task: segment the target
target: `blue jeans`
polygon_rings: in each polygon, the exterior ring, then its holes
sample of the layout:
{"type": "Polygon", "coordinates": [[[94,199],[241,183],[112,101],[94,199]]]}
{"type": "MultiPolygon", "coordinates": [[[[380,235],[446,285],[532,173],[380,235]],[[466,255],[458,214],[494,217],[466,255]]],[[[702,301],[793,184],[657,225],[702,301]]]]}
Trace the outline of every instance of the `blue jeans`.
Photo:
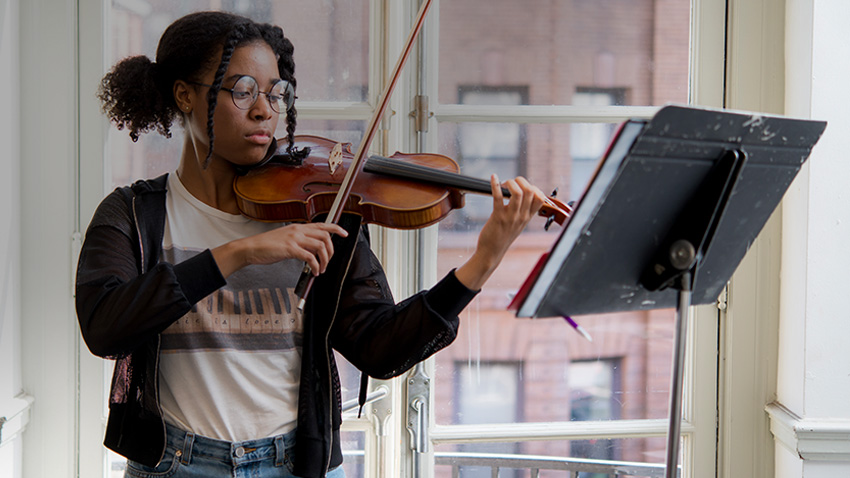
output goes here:
{"type": "MultiPolygon", "coordinates": [[[[153,468],[128,460],[124,478],[157,478],[161,477],[184,478],[213,478],[217,477],[250,478],[297,478],[292,472],[292,458],[295,442],[295,432],[268,438],[239,442],[228,442],[195,435],[167,425],[167,442],[165,455],[159,465],[153,468]]],[[[327,472],[327,478],[345,478],[344,470],[341,466],[327,472]]]]}

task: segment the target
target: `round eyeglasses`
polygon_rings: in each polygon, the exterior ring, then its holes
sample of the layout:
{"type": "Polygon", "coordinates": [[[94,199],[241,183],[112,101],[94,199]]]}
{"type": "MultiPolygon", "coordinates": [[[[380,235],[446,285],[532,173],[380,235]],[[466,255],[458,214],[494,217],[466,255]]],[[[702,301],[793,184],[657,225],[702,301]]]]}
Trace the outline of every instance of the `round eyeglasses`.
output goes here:
{"type": "MultiPolygon", "coordinates": [[[[254,106],[260,94],[266,95],[272,110],[279,114],[286,112],[293,106],[296,98],[293,86],[286,80],[276,80],[268,92],[260,91],[258,83],[256,79],[248,75],[244,75],[239,77],[232,88],[220,87],[221,90],[230,92],[232,100],[235,106],[242,110],[248,110],[254,106]]],[[[188,82],[200,86],[213,87],[211,85],[195,82],[188,82]]]]}

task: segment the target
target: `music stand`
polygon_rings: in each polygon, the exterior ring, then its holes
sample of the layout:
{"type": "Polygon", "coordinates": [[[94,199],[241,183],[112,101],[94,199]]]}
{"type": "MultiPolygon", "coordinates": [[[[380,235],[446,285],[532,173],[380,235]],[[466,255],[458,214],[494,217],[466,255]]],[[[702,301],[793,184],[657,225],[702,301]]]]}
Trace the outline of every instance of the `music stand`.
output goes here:
{"type": "Polygon", "coordinates": [[[555,317],[675,307],[676,314],[667,447],[666,477],[676,476],[681,416],[681,394],[685,339],[690,305],[714,303],[731,276],[783,196],[825,128],[825,122],[694,107],[672,105],[661,108],[651,120],[630,120],[622,124],[592,179],[552,249],[545,254],[518,293],[512,305],[518,317],[555,317]]]}

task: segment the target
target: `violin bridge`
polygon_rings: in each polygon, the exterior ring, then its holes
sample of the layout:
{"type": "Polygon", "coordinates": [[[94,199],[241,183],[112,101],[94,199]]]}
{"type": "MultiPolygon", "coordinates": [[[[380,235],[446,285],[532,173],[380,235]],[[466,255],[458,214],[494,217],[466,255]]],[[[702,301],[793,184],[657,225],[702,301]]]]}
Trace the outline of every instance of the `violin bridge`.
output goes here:
{"type": "Polygon", "coordinates": [[[332,149],[329,155],[328,162],[329,169],[331,174],[333,174],[342,162],[342,143],[337,143],[332,149]]]}

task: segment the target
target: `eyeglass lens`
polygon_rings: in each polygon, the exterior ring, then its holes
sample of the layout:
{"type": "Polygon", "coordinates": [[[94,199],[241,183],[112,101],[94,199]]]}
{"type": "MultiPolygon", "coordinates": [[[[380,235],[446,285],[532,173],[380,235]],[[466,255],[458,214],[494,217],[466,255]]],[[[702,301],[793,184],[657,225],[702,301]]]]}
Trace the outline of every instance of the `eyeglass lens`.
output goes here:
{"type": "Polygon", "coordinates": [[[293,86],[288,81],[282,80],[277,81],[268,93],[259,91],[259,87],[257,82],[253,77],[245,75],[239,78],[231,90],[232,98],[235,105],[239,108],[245,110],[249,109],[255,104],[260,93],[265,94],[273,110],[278,113],[283,113],[292,107],[295,97],[293,86]]]}

